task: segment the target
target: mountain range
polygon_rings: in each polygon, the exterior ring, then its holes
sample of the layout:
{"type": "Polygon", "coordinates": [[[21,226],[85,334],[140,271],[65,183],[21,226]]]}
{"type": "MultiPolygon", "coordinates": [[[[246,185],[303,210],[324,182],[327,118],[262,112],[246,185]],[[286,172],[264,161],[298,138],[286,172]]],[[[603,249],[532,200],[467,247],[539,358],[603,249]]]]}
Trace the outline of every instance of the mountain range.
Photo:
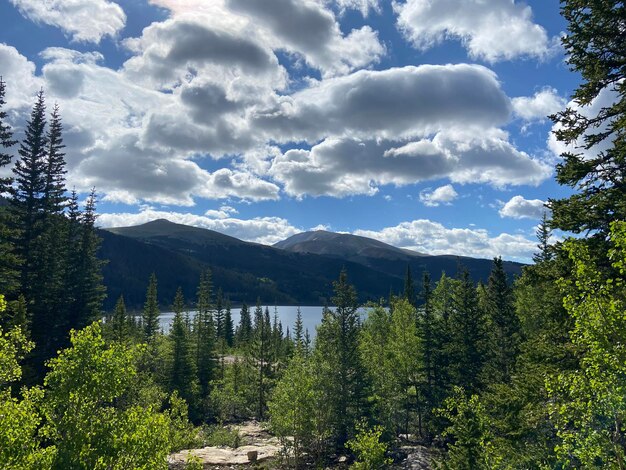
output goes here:
{"type": "MultiPolygon", "coordinates": [[[[173,223],[163,218],[137,226],[100,229],[102,241],[100,256],[108,261],[102,270],[108,294],[104,308],[111,309],[119,296],[123,293],[127,306],[133,309],[141,308],[150,274],[154,271],[158,280],[159,298],[163,306],[169,306],[179,285],[187,299],[194,299],[200,273],[208,268],[212,271],[214,289],[221,288],[233,303],[254,303],[258,297],[265,304],[322,305],[331,301],[332,283],[344,267],[347,271],[349,280],[357,289],[360,301],[376,300],[402,290],[406,270],[409,265],[418,286],[423,271],[429,271],[435,280],[444,272],[453,277],[460,266],[467,268],[475,282],[487,280],[491,267],[491,260],[452,256],[432,256],[396,247],[365,237],[321,231],[306,232],[295,235],[272,246],[248,242],[211,230],[173,223]]],[[[518,263],[505,262],[505,268],[510,277],[519,274],[523,265],[518,263]]]]}

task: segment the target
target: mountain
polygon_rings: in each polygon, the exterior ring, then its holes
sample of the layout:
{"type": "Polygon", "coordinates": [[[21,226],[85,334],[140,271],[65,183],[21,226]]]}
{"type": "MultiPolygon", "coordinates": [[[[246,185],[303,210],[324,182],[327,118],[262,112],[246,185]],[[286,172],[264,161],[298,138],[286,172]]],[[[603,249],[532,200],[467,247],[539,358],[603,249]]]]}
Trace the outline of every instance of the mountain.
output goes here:
{"type": "Polygon", "coordinates": [[[138,226],[103,229],[101,257],[110,260],[104,269],[105,283],[108,289],[107,308],[112,306],[119,294],[123,293],[130,307],[141,308],[150,272],[155,272],[159,281],[159,298],[170,303],[179,284],[187,298],[194,298],[200,272],[207,267],[211,269],[215,286],[220,286],[233,302],[255,303],[258,296],[264,303],[324,305],[332,296],[332,282],[337,279],[342,268],[346,268],[351,282],[357,287],[361,301],[377,300],[388,295],[390,290],[398,291],[402,285],[402,278],[377,271],[361,264],[307,253],[295,253],[268,246],[247,242],[210,230],[177,224],[161,219],[138,226]]]}
{"type": "MultiPolygon", "coordinates": [[[[100,257],[109,260],[103,270],[108,296],[105,307],[112,308],[118,296],[124,294],[128,307],[138,309],[142,307],[149,275],[154,271],[159,281],[159,297],[165,308],[173,299],[177,287],[181,285],[186,298],[194,300],[200,273],[209,267],[212,271],[214,286],[222,288],[225,294],[234,302],[254,303],[258,297],[264,303],[314,305],[324,305],[332,295],[332,285],[343,268],[347,270],[350,282],[356,286],[361,301],[376,300],[387,297],[390,291],[401,292],[407,265],[411,268],[417,283],[423,271],[428,270],[436,281],[443,270],[449,275],[455,275],[460,264],[468,268],[474,280],[487,280],[491,267],[491,260],[476,259],[452,256],[430,256],[408,250],[400,249],[369,238],[321,231],[302,233],[271,246],[248,242],[210,230],[173,223],[162,218],[139,226],[113,228],[101,230],[102,242],[100,257]]],[[[521,264],[506,262],[504,267],[510,275],[521,273],[521,264]]]]}
{"type": "MultiPolygon", "coordinates": [[[[467,268],[475,281],[487,281],[491,268],[492,260],[474,258],[449,255],[428,255],[410,250],[398,248],[373,239],[349,234],[342,234],[324,231],[311,231],[297,234],[275,244],[274,247],[290,252],[315,254],[357,263],[375,270],[394,276],[403,276],[408,264],[416,278],[424,271],[428,271],[435,281],[444,272],[449,276],[455,275],[459,268],[467,268]]],[[[522,264],[504,261],[505,271],[512,277],[521,273],[522,264]]]]}

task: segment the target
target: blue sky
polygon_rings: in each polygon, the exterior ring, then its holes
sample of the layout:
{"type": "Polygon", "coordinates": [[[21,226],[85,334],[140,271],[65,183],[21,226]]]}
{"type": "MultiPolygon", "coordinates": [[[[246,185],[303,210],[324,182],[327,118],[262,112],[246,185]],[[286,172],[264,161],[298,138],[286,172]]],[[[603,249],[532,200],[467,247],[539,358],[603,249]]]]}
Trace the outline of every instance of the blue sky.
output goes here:
{"type": "Polygon", "coordinates": [[[135,225],[159,217],[216,230],[248,240],[270,244],[301,231],[320,228],[366,235],[397,246],[435,254],[446,253],[529,261],[535,245],[534,231],[546,200],[569,194],[555,183],[553,169],[562,147],[550,139],[552,124],[545,116],[565,107],[580,78],[568,70],[558,37],[566,30],[557,1],[469,0],[178,0],[11,0],[0,3],[0,73],[7,84],[7,106],[18,137],[37,91],[44,88],[48,104],[59,102],[65,127],[69,185],[84,194],[94,185],[100,196],[101,226],[135,225]]]}

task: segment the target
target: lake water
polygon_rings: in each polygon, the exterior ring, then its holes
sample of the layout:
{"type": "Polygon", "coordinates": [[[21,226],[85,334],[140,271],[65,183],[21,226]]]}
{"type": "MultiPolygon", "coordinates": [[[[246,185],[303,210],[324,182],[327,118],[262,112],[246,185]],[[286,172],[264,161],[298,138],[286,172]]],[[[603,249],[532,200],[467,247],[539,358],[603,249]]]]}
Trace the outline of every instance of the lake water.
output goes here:
{"type": "MultiPolygon", "coordinates": [[[[302,315],[304,329],[308,329],[311,338],[314,338],[316,332],[315,327],[321,322],[323,306],[302,306],[300,308],[302,315]]],[[[269,306],[270,316],[271,321],[273,322],[274,312],[274,308],[277,311],[279,320],[282,324],[285,334],[288,327],[291,333],[295,323],[298,306],[269,306]]],[[[168,332],[174,317],[174,312],[166,312],[161,314],[160,319],[160,325],[165,332],[168,332]]],[[[235,328],[239,324],[240,318],[240,308],[232,308],[231,313],[235,328]]],[[[254,312],[255,306],[249,307],[252,320],[254,320],[254,312]]],[[[190,317],[195,317],[195,312],[191,310],[190,317]]],[[[363,315],[366,310],[362,308],[359,312],[363,315]]],[[[263,306],[264,311],[266,306],[263,306]]]]}

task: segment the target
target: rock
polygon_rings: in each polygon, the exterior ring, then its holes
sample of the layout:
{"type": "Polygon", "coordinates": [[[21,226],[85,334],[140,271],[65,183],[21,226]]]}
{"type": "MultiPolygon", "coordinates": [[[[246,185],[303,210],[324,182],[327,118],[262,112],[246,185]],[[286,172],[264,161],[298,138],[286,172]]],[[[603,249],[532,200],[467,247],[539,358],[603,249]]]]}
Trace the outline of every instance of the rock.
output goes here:
{"type": "Polygon", "coordinates": [[[256,462],[258,458],[258,451],[248,451],[247,453],[247,457],[250,462],[256,462]]]}
{"type": "Polygon", "coordinates": [[[177,468],[188,460],[189,456],[194,456],[198,458],[203,465],[244,465],[252,461],[260,462],[275,457],[281,449],[277,446],[271,445],[258,445],[254,446],[243,446],[236,449],[215,447],[207,447],[199,449],[184,450],[178,453],[170,455],[169,462],[173,468],[177,468]],[[248,457],[251,453],[256,455],[256,460],[252,460],[248,457]]]}
{"type": "Polygon", "coordinates": [[[418,470],[431,470],[431,454],[428,448],[421,446],[403,446],[400,450],[408,456],[399,464],[399,468],[403,469],[418,470]]]}

